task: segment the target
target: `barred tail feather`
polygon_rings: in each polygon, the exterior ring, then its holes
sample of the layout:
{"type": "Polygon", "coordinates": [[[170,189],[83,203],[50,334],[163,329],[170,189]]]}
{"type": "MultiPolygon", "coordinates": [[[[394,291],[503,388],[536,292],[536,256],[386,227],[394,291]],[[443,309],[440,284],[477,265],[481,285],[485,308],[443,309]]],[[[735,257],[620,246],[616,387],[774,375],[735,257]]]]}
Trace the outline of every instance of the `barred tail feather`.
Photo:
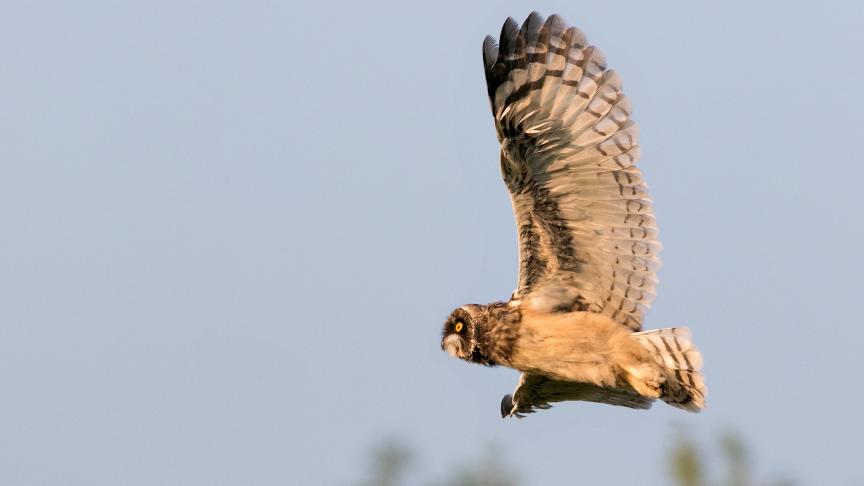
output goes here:
{"type": "Polygon", "coordinates": [[[661,399],[673,406],[692,412],[700,412],[705,406],[705,398],[707,391],[702,374],[699,371],[703,365],[702,355],[692,342],[690,330],[686,328],[667,328],[636,333],[633,334],[645,348],[651,351],[658,363],[662,364],[667,370],[668,377],[663,386],[661,399]]]}

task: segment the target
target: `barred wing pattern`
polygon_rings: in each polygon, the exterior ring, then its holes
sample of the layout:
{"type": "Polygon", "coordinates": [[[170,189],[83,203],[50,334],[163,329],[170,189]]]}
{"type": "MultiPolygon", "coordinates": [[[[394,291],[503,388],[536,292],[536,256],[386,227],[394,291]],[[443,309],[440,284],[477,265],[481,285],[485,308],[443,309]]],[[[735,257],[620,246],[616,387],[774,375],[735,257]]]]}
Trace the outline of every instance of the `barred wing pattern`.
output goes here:
{"type": "Polygon", "coordinates": [[[639,169],[633,165],[638,158],[637,127],[629,116],[631,109],[616,72],[606,69],[604,57],[595,47],[589,45],[583,33],[554,15],[545,21],[537,12],[531,14],[521,28],[509,17],[502,28],[499,46],[491,36],[483,42],[483,56],[489,95],[501,149],[501,171],[510,193],[517,224],[520,252],[519,282],[513,298],[531,298],[535,309],[549,312],[578,310],[602,313],[637,332],[654,296],[660,246],[652,206],[639,169]]]}
{"type": "Polygon", "coordinates": [[[588,383],[570,382],[553,380],[539,375],[529,374],[522,374],[518,385],[513,395],[506,395],[502,401],[501,406],[502,417],[513,416],[521,418],[526,414],[550,408],[552,403],[566,401],[584,401],[607,404],[638,409],[647,409],[651,408],[653,400],[628,391],[611,388],[604,388],[588,383]]]}

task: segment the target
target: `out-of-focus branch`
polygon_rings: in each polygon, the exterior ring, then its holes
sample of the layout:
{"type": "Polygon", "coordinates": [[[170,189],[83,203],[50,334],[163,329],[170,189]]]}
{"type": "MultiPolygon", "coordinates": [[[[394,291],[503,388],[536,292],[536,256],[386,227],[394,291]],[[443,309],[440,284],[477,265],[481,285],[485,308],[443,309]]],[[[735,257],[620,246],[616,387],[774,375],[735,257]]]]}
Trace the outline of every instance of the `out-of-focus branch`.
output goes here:
{"type": "Polygon", "coordinates": [[[372,450],[371,461],[371,469],[369,473],[369,479],[362,484],[369,486],[399,486],[403,484],[403,479],[410,466],[413,456],[411,449],[405,444],[399,441],[391,439],[380,444],[372,450]]]}
{"type": "Polygon", "coordinates": [[[680,432],[677,441],[670,454],[670,473],[675,483],[680,486],[703,486],[706,482],[703,469],[701,455],[695,443],[680,432]]]}
{"type": "Polygon", "coordinates": [[[748,486],[752,483],[750,475],[750,467],[747,452],[743,442],[738,435],[728,432],[720,437],[720,445],[726,459],[727,467],[727,476],[726,483],[730,486],[748,486]]]}

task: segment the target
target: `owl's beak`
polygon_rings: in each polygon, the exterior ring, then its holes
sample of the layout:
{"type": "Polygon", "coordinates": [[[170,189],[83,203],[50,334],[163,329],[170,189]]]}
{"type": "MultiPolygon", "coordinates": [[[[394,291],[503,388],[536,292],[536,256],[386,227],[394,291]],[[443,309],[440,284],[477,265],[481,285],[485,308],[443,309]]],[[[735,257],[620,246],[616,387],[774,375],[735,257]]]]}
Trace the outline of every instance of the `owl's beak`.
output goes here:
{"type": "Polygon", "coordinates": [[[459,358],[462,353],[462,346],[460,338],[456,334],[451,334],[443,339],[441,344],[441,348],[453,357],[459,358]]]}

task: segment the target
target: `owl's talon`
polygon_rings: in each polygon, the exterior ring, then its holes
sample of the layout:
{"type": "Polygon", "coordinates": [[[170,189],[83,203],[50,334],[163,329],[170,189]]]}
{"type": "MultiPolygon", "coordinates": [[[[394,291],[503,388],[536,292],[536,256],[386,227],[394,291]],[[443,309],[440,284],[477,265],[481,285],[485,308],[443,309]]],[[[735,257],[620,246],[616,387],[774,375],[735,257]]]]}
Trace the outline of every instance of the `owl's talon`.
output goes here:
{"type": "Polygon", "coordinates": [[[515,410],[514,404],[512,395],[508,394],[503,397],[500,405],[500,409],[502,418],[506,418],[513,415],[515,410]]]}

